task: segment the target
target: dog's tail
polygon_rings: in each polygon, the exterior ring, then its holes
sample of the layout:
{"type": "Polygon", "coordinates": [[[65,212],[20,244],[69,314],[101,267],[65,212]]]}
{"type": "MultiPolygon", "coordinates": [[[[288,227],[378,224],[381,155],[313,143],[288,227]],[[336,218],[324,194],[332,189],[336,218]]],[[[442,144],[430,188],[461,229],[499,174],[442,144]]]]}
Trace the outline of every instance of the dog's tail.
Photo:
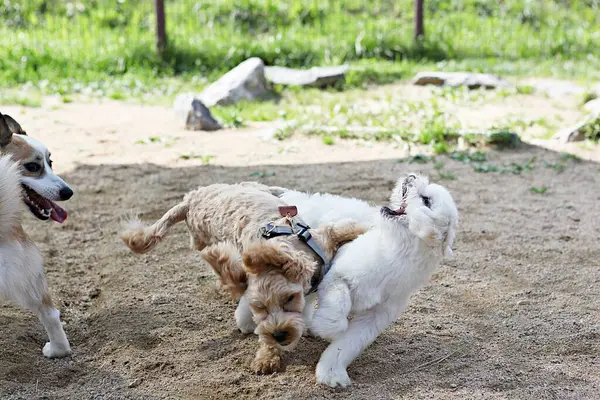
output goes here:
{"type": "Polygon", "coordinates": [[[5,238],[11,235],[15,226],[20,224],[23,208],[20,167],[8,156],[2,156],[0,159],[0,237],[5,238]]]}
{"type": "Polygon", "coordinates": [[[133,252],[141,254],[145,253],[153,249],[166,235],[171,227],[177,223],[184,221],[188,212],[188,203],[186,198],[184,201],[172,208],[160,219],[151,226],[147,226],[143,222],[136,218],[126,220],[123,224],[120,236],[123,241],[133,252]]]}

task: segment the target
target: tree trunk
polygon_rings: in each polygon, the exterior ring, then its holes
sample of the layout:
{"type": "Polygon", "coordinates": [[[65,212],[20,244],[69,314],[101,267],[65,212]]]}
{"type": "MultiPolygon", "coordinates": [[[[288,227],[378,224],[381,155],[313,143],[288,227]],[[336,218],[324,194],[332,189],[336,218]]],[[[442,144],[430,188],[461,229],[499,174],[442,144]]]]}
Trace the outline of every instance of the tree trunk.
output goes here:
{"type": "Polygon", "coordinates": [[[424,36],[424,17],[423,12],[424,4],[424,0],[415,0],[414,25],[414,37],[415,41],[419,42],[424,36]]]}
{"type": "Polygon", "coordinates": [[[164,0],[155,0],[156,24],[156,40],[157,50],[160,56],[162,56],[166,50],[167,42],[165,22],[165,13],[164,0]]]}

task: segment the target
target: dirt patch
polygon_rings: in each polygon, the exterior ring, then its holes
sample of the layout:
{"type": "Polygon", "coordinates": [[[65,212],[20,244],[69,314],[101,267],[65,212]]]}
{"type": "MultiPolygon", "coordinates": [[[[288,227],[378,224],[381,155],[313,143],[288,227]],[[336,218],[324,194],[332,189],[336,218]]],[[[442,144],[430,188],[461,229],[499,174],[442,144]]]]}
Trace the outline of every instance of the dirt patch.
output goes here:
{"type": "MultiPolygon", "coordinates": [[[[2,106],[2,112],[14,116],[25,129],[49,147],[59,172],[68,171],[79,165],[152,163],[172,167],[185,167],[201,165],[250,166],[362,161],[400,158],[423,150],[406,143],[344,140],[336,139],[334,145],[325,145],[320,136],[310,137],[298,135],[283,141],[270,139],[277,126],[272,123],[250,123],[249,127],[241,129],[227,129],[214,132],[192,132],[184,130],[181,121],[177,120],[172,109],[163,106],[132,104],[107,100],[62,104],[59,98],[45,98],[40,108],[28,108],[17,106],[2,106]]],[[[525,141],[558,151],[569,151],[585,159],[600,161],[600,147],[588,144],[572,143],[567,145],[547,139],[561,128],[571,126],[583,117],[581,96],[567,95],[556,98],[539,93],[534,95],[514,94],[503,96],[493,91],[441,92],[439,88],[415,86],[405,82],[364,91],[355,90],[345,93],[323,92],[313,106],[301,105],[297,107],[315,107],[325,116],[331,111],[323,105],[342,104],[355,106],[357,112],[365,113],[389,109],[391,99],[398,100],[406,107],[435,99],[436,105],[465,131],[482,132],[494,127],[515,125],[525,141]]],[[[414,119],[421,119],[419,108],[431,107],[433,103],[421,104],[414,113],[414,119]]]]}
{"type": "MultiPolygon", "coordinates": [[[[490,161],[523,163],[536,155],[538,168],[524,174],[477,174],[467,165],[444,158],[447,167],[458,179],[441,182],[452,191],[462,216],[454,259],[442,265],[429,284],[414,296],[407,311],[348,370],[355,384],[349,391],[333,390],[315,385],[314,367],[327,343],[314,338],[303,338],[295,353],[285,355],[286,372],[269,376],[253,376],[248,366],[257,346],[256,337],[239,334],[233,320],[234,304],[215,290],[216,279],[196,252],[190,251],[184,225],[177,226],[167,240],[146,256],[133,256],[115,237],[120,217],[135,209],[146,218],[156,218],[189,190],[210,183],[249,180],[254,169],[264,171],[264,182],[306,190],[321,190],[384,203],[397,176],[415,168],[436,177],[433,165],[409,165],[393,160],[316,165],[237,167],[205,166],[168,168],[157,165],[83,165],[64,175],[77,193],[67,205],[71,215],[64,225],[44,224],[27,217],[26,229],[41,247],[54,296],[62,312],[74,351],[72,359],[46,360],[40,354],[45,332],[33,316],[10,306],[0,307],[0,397],[4,399],[196,399],[433,398],[460,398],[579,399],[596,397],[600,389],[599,364],[600,256],[600,166],[591,162],[570,162],[563,174],[542,165],[560,162],[559,155],[534,147],[508,153],[491,152],[490,161]],[[531,193],[533,187],[549,187],[545,194],[531,193]]],[[[69,152],[66,145],[55,152],[69,152]]]]}

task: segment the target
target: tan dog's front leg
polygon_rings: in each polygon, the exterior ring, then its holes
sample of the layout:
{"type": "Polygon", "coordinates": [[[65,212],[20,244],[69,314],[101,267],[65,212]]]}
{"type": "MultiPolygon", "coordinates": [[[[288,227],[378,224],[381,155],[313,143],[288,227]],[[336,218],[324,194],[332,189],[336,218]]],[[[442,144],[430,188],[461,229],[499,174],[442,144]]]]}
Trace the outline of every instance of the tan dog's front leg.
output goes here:
{"type": "Polygon", "coordinates": [[[256,354],[251,366],[254,372],[258,374],[270,374],[279,371],[281,364],[281,350],[277,348],[262,343],[256,354]]]}

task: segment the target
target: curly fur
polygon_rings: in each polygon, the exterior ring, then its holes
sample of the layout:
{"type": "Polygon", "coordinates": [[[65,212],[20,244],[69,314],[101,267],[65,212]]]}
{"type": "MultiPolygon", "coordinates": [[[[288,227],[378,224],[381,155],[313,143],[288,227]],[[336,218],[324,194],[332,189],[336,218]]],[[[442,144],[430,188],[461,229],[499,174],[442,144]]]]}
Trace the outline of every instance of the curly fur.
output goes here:
{"type": "MultiPolygon", "coordinates": [[[[309,247],[294,236],[281,236],[265,242],[260,233],[260,228],[268,222],[285,223],[277,209],[288,204],[272,194],[268,187],[254,182],[244,182],[236,185],[216,184],[200,188],[187,194],[181,202],[170,210],[156,223],[146,226],[135,219],[125,222],[121,234],[122,241],[134,252],[144,253],[152,249],[166,236],[170,227],[179,222],[185,221],[190,235],[192,247],[201,251],[201,255],[219,277],[222,287],[234,297],[241,298],[235,315],[238,326],[245,334],[256,330],[262,344],[259,356],[252,365],[256,372],[273,372],[279,365],[280,351],[293,348],[304,331],[304,294],[310,286],[310,281],[320,264],[320,260],[309,247]],[[292,293],[300,300],[293,303],[302,307],[290,307],[286,300],[292,293]]],[[[331,259],[339,246],[365,232],[365,228],[352,221],[317,228],[310,231],[313,237],[331,259]]]]}

